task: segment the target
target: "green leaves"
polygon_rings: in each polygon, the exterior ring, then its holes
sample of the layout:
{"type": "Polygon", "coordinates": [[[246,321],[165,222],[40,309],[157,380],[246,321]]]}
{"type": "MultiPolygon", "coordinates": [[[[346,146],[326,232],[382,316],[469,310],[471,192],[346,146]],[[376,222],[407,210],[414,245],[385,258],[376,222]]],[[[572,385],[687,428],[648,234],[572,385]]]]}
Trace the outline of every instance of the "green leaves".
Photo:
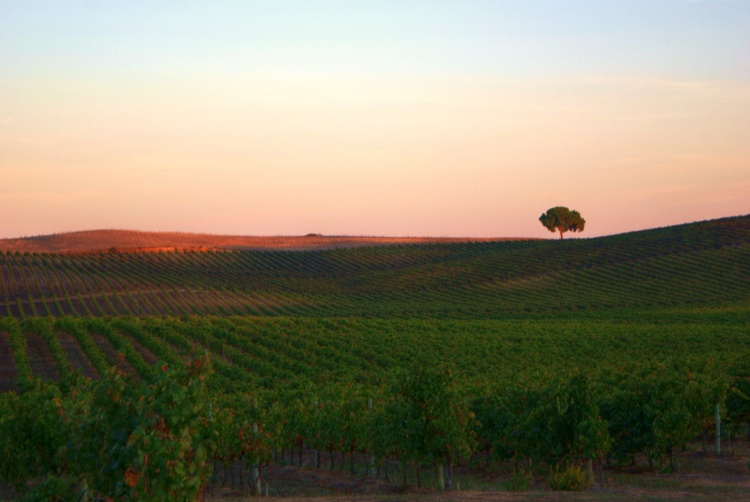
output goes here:
{"type": "Polygon", "coordinates": [[[728,385],[726,377],[709,365],[697,370],[675,362],[643,364],[613,376],[611,384],[612,391],[603,402],[603,414],[609,424],[610,433],[614,439],[613,454],[622,461],[638,453],[645,453],[651,461],[661,465],[668,459],[670,470],[676,469],[673,450],[699,435],[702,424],[708,421],[712,423],[715,406],[725,401],[728,385]]]}
{"type": "Polygon", "coordinates": [[[549,209],[545,213],[540,216],[539,220],[546,228],[552,232],[559,231],[562,240],[564,233],[569,231],[576,232],[580,232],[584,230],[586,222],[576,210],[571,211],[566,207],[557,206],[549,209]]]}
{"type": "Polygon", "coordinates": [[[474,415],[469,408],[468,403],[455,384],[450,369],[438,370],[427,367],[405,372],[395,383],[393,389],[393,399],[387,408],[393,426],[391,437],[401,442],[409,457],[422,461],[441,461],[446,458],[467,458],[474,450],[476,443],[474,435],[474,415]]]}
{"type": "Polygon", "coordinates": [[[153,383],[126,381],[113,367],[100,381],[92,383],[82,380],[62,395],[55,385],[37,382],[21,396],[7,393],[0,395],[0,478],[23,492],[27,479],[52,476],[40,489],[48,491],[86,479],[90,494],[107,497],[125,497],[141,500],[194,500],[211,473],[214,444],[204,419],[204,376],[210,369],[207,359],[195,359],[182,367],[164,370],[153,383]]]}
{"type": "Polygon", "coordinates": [[[558,466],[579,458],[599,459],[609,451],[612,441],[607,429],[608,424],[600,415],[601,392],[587,375],[580,373],[560,375],[532,386],[518,385],[498,389],[497,395],[480,398],[475,402],[478,418],[482,424],[479,433],[481,440],[491,446],[497,458],[506,459],[531,458],[558,466]]]}
{"type": "Polygon", "coordinates": [[[27,390],[20,396],[10,393],[0,394],[0,479],[14,486],[16,490],[22,493],[26,490],[26,481],[49,473],[57,473],[63,467],[58,452],[66,443],[67,439],[61,427],[62,420],[59,390],[53,385],[36,380],[28,385],[27,390]]]}

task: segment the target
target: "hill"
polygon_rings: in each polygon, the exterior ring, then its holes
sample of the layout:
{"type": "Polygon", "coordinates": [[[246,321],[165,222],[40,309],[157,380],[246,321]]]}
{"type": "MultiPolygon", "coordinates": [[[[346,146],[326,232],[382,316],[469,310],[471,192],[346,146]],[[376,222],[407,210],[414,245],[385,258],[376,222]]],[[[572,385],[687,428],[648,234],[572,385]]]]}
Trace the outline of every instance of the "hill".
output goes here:
{"type": "MultiPolygon", "coordinates": [[[[748,426],[750,415],[745,397],[750,391],[750,215],[593,239],[421,243],[289,251],[233,249],[65,253],[0,252],[0,424],[11,466],[43,466],[35,470],[6,469],[1,475],[37,478],[49,472],[43,460],[66,448],[90,445],[84,457],[115,451],[80,426],[92,417],[98,425],[123,422],[99,419],[111,409],[138,410],[155,431],[163,425],[149,413],[191,413],[210,433],[226,439],[210,458],[217,476],[208,489],[236,497],[235,467],[250,445],[267,460],[260,476],[272,496],[350,494],[365,484],[378,495],[420,496],[437,481],[424,475],[435,470],[434,458],[420,453],[421,444],[398,432],[422,421],[405,418],[413,394],[434,403],[453,400],[453,406],[435,406],[437,423],[469,416],[476,427],[448,436],[465,443],[470,459],[455,462],[455,486],[492,490],[483,497],[470,493],[465,500],[498,498],[507,489],[519,462],[533,470],[530,498],[552,498],[550,475],[565,461],[583,462],[581,431],[596,426],[602,463],[595,464],[599,486],[584,499],[650,493],[658,475],[660,496],[738,500],[747,492],[748,426]],[[380,454],[384,467],[410,459],[395,477],[371,469],[372,444],[385,445],[380,454]],[[185,398],[184,370],[195,376],[200,368],[212,368],[194,396],[185,398]],[[705,439],[718,422],[726,431],[718,437],[723,456],[708,452],[705,439]],[[313,472],[329,480],[326,492],[313,472]],[[422,486],[404,493],[401,483],[422,486]],[[40,438],[29,448],[27,437],[40,438]]],[[[132,434],[102,432],[102,437],[131,439],[132,434]]],[[[252,464],[243,459],[245,479],[252,479],[252,464]]],[[[15,495],[0,483],[0,498],[15,495]]]]}
{"type": "Polygon", "coordinates": [[[201,251],[225,249],[225,250],[258,250],[265,249],[288,250],[306,250],[399,244],[477,242],[485,242],[515,240],[528,240],[519,238],[467,238],[328,236],[313,233],[303,236],[239,236],[170,232],[148,232],[125,230],[91,230],[29,237],[0,239],[0,251],[18,252],[73,254],[90,253],[106,251],[127,252],[201,251]]]}
{"type": "Polygon", "coordinates": [[[204,252],[117,253],[105,252],[74,255],[0,253],[1,293],[0,314],[18,317],[73,314],[82,315],[194,314],[329,317],[510,318],[598,315],[604,312],[681,307],[722,308],[750,303],[750,216],[742,216],[591,239],[416,243],[408,245],[367,246],[287,252],[239,249],[204,252]]]}

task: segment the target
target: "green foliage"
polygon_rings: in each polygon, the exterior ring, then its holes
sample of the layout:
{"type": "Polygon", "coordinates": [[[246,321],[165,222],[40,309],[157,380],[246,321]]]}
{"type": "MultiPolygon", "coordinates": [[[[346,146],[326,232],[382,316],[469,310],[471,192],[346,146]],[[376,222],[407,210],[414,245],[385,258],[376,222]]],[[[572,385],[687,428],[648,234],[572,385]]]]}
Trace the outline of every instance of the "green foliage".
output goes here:
{"type": "Polygon", "coordinates": [[[210,419],[207,425],[215,436],[216,448],[214,459],[232,463],[237,460],[242,460],[246,466],[256,466],[268,461],[271,457],[272,448],[274,445],[271,431],[276,432],[273,428],[273,419],[263,405],[258,404],[255,397],[241,394],[228,396],[216,401],[216,406],[212,406],[210,412],[210,419]]]}
{"type": "Polygon", "coordinates": [[[0,394],[0,479],[14,487],[17,492],[25,493],[27,481],[50,473],[54,474],[60,472],[62,465],[57,453],[67,442],[67,438],[62,428],[60,415],[61,397],[59,390],[54,386],[37,380],[30,384],[25,392],[20,396],[10,393],[0,394]]]}
{"type": "Polygon", "coordinates": [[[546,228],[552,232],[559,231],[561,240],[564,233],[569,231],[576,232],[583,232],[585,225],[585,221],[578,212],[574,210],[570,210],[566,207],[557,206],[549,209],[545,213],[540,216],[539,220],[546,228]]]}
{"type": "MultiPolygon", "coordinates": [[[[72,333],[95,354],[108,343],[126,356],[138,375],[130,380],[112,370],[99,383],[79,379],[58,388],[30,377],[26,393],[0,397],[0,476],[21,489],[29,479],[49,479],[51,494],[58,478],[74,489],[85,482],[94,496],[180,498],[178,490],[199,487],[208,474],[211,462],[241,460],[251,469],[270,460],[272,449],[312,448],[333,453],[367,453],[377,466],[388,460],[421,465],[458,463],[478,450],[490,452],[494,459],[562,466],[612,456],[624,461],[635,455],[647,455],[658,467],[670,459],[670,453],[711,425],[717,402],[731,423],[746,424],[740,408],[729,408],[730,399],[741,396],[750,345],[746,322],[686,311],[683,322],[636,319],[506,321],[223,317],[123,317],[51,321],[47,319],[23,321],[23,330],[43,332],[53,354],[57,329],[72,333]],[[180,361],[203,349],[213,354],[215,374],[205,382],[180,361]],[[42,439],[15,433],[20,423],[39,424],[42,439]],[[170,364],[149,365],[150,354],[162,357],[170,364]],[[44,456],[37,458],[33,441],[43,442],[44,456]],[[187,487],[171,485],[179,472],[187,487]],[[448,364],[458,371],[440,370],[448,364]]],[[[13,319],[3,318],[15,361],[28,358],[21,325],[13,319]]]]}
{"type": "Polygon", "coordinates": [[[731,427],[738,428],[742,424],[750,423],[750,360],[747,359],[739,361],[727,370],[731,378],[731,383],[727,394],[726,405],[726,421],[731,427]]]}
{"type": "Polygon", "coordinates": [[[195,359],[183,368],[171,370],[164,363],[161,375],[152,384],[127,382],[114,371],[92,387],[90,396],[83,394],[73,396],[65,413],[68,429],[76,440],[68,444],[67,455],[71,470],[88,481],[90,491],[108,496],[135,498],[139,500],[180,500],[195,499],[211,472],[210,458],[213,448],[213,432],[208,429],[205,411],[204,379],[207,373],[207,359],[195,359]]]}
{"type": "Polygon", "coordinates": [[[495,458],[507,460],[511,459],[530,458],[555,464],[581,458],[596,459],[602,458],[610,449],[612,440],[609,434],[607,421],[601,417],[599,407],[601,399],[600,389],[596,388],[591,378],[579,373],[568,376],[557,376],[535,385],[507,386],[493,395],[480,397],[474,404],[478,419],[481,424],[478,433],[481,442],[490,448],[495,458]]]}
{"type": "Polygon", "coordinates": [[[35,333],[41,336],[49,349],[55,361],[55,365],[57,370],[60,375],[60,383],[61,387],[64,391],[75,386],[81,375],[72,365],[68,360],[64,351],[58,340],[54,330],[55,322],[54,318],[48,317],[33,317],[24,319],[21,323],[21,329],[25,332],[35,333]]]}
{"type": "Polygon", "coordinates": [[[32,385],[34,379],[30,366],[27,351],[27,344],[26,339],[22,332],[19,324],[14,318],[0,318],[0,329],[8,332],[9,336],[9,341],[18,375],[18,381],[20,389],[25,389],[32,385]]]}
{"type": "Polygon", "coordinates": [[[667,459],[670,470],[676,470],[674,450],[700,434],[703,422],[712,419],[716,404],[725,402],[728,385],[728,379],[715,368],[709,365],[698,371],[679,366],[673,366],[663,363],[643,364],[614,375],[610,384],[613,391],[602,404],[603,413],[609,425],[609,431],[614,440],[613,453],[621,462],[640,452],[645,453],[651,461],[662,466],[667,459]]]}
{"type": "Polygon", "coordinates": [[[38,485],[31,491],[26,494],[23,499],[24,502],[79,502],[81,497],[77,494],[75,486],[68,480],[55,475],[46,475],[38,485]]]}
{"type": "Polygon", "coordinates": [[[476,443],[474,436],[474,414],[470,409],[466,400],[455,384],[451,370],[436,370],[428,367],[413,369],[397,379],[392,394],[393,400],[387,410],[393,424],[397,424],[393,431],[393,437],[405,448],[407,456],[428,462],[465,458],[471,454],[476,443]]]}
{"type": "Polygon", "coordinates": [[[187,500],[196,498],[211,472],[214,437],[214,431],[208,427],[205,411],[204,379],[207,373],[207,359],[196,359],[183,368],[171,370],[164,366],[155,383],[127,382],[113,369],[100,381],[93,383],[82,381],[62,395],[54,385],[38,382],[20,396],[8,393],[0,395],[0,478],[23,493],[29,480],[42,478],[43,482],[28,496],[35,500],[72,497],[79,481],[85,480],[90,494],[107,497],[126,497],[139,500],[187,500]]]}
{"type": "Polygon", "coordinates": [[[56,319],[54,325],[55,329],[70,334],[75,338],[90,361],[100,375],[104,375],[111,366],[95,343],[82,320],[77,318],[69,317],[61,317],[56,319]]]}
{"type": "Polygon", "coordinates": [[[532,480],[531,474],[523,469],[519,469],[512,477],[505,481],[503,485],[506,490],[513,492],[523,492],[528,490],[532,480]]]}
{"type": "Polygon", "coordinates": [[[569,464],[561,469],[555,469],[548,475],[548,483],[551,489],[555,491],[570,491],[581,492],[587,490],[590,486],[590,481],[587,477],[586,473],[582,467],[578,465],[569,464]]]}
{"type": "Polygon", "coordinates": [[[31,260],[6,254],[0,265],[5,288],[0,288],[0,315],[30,316],[32,303],[40,315],[45,304],[58,315],[92,315],[100,317],[115,314],[290,316],[300,318],[312,317],[457,319],[540,318],[594,318],[616,314],[660,318],[663,311],[686,306],[701,310],[745,306],[734,311],[715,311],[714,316],[748,322],[747,307],[750,296],[750,215],[618,235],[560,243],[543,240],[454,243],[370,247],[302,252],[237,251],[218,253],[105,253],[70,256],[36,255],[31,260]]]}

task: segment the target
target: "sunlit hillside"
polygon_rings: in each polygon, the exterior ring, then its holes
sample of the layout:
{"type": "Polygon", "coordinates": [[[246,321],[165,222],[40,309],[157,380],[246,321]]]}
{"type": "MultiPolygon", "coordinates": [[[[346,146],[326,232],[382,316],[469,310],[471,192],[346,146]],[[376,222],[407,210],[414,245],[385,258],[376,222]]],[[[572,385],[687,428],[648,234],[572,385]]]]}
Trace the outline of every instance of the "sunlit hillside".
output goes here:
{"type": "MultiPolygon", "coordinates": [[[[0,314],[18,317],[55,315],[186,314],[296,316],[487,318],[587,315],[620,309],[686,306],[697,308],[743,304],[750,302],[750,215],[591,239],[437,243],[362,247],[301,251],[226,250],[135,253],[104,252],[68,255],[8,252],[0,255],[3,284],[0,314]]],[[[106,243],[116,248],[121,241],[106,243]]]]}

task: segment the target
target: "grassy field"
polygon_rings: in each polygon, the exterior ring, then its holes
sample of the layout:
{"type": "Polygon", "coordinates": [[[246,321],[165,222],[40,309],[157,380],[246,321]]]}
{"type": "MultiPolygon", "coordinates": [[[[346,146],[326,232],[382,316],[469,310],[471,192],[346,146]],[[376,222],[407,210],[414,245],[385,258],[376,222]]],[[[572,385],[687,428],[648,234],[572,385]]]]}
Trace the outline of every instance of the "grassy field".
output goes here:
{"type": "MultiPolygon", "coordinates": [[[[284,424],[270,443],[276,460],[266,464],[264,475],[276,496],[360,494],[366,499],[489,500],[497,496],[568,500],[549,491],[545,479],[550,460],[533,450],[535,480],[526,495],[513,495],[504,488],[514,469],[507,459],[492,457],[482,445],[489,425],[477,430],[478,444],[470,459],[457,465],[456,478],[468,493],[445,496],[415,487],[415,472],[408,474],[410,489],[405,492],[382,478],[368,478],[363,456],[354,475],[344,469],[348,448],[329,452],[336,467],[333,473],[315,467],[324,448],[315,439],[338,432],[309,423],[292,425],[295,405],[307,409],[325,401],[334,411],[375,398],[374,409],[384,412],[400,379],[414,368],[448,368],[463,399],[482,420],[482,401],[500,396],[502,406],[512,406],[515,399],[535,399],[541,411],[548,396],[560,400],[583,374],[597,411],[608,420],[614,438],[624,403],[630,391],[640,393],[635,406],[661,406],[668,391],[692,415],[687,442],[675,444],[676,472],[667,473],[664,458],[630,446],[628,462],[612,458],[585,500],[664,499],[683,496],[740,501],[748,488],[748,420],[738,393],[750,378],[750,215],[593,239],[572,240],[414,243],[299,251],[233,250],[146,252],[38,253],[8,252],[0,254],[0,392],[22,392],[34,382],[69,382],[70,375],[80,374],[97,381],[113,365],[134,381],[153,381],[158,375],[158,360],[175,367],[196,354],[210,354],[214,370],[206,385],[210,395],[225,399],[255,400],[282,414],[284,424]],[[720,398],[725,414],[724,445],[733,433],[733,448],[716,457],[704,443],[711,431],[713,406],[720,398]],[[304,460],[283,460],[295,447],[298,436],[306,448],[304,460]],[[721,398],[707,396],[720,388],[721,398]]],[[[212,485],[213,497],[239,495],[224,478],[212,485]]],[[[667,415],[657,410],[656,421],[667,415]]]]}

